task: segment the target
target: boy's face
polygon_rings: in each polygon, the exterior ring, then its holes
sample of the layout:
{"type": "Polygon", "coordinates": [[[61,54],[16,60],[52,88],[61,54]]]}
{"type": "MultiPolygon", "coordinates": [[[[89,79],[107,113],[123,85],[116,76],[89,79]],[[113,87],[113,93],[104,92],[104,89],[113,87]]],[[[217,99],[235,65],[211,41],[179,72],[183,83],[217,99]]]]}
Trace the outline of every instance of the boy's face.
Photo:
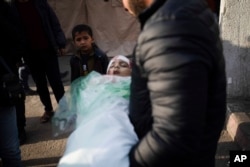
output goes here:
{"type": "Polygon", "coordinates": [[[77,49],[81,51],[81,53],[85,53],[87,54],[91,52],[92,52],[92,44],[94,43],[94,39],[86,32],[85,31],[81,32],[76,32],[75,34],[74,43],[77,48],[77,49]]]}

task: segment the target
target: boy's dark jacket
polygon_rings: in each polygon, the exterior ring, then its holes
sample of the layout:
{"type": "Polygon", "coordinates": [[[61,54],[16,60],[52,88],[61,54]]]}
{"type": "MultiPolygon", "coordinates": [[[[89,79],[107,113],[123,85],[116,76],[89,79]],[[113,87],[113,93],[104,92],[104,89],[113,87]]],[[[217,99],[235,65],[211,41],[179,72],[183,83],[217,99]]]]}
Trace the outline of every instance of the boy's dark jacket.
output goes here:
{"type": "MultiPolygon", "coordinates": [[[[95,44],[93,47],[94,51],[94,71],[96,71],[102,74],[106,74],[107,67],[109,62],[107,55],[95,44]]],[[[82,66],[82,60],[79,58],[80,56],[79,52],[76,52],[77,55],[73,55],[70,60],[71,70],[71,82],[73,82],[73,81],[81,76],[79,67],[82,66]]]]}
{"type": "MultiPolygon", "coordinates": [[[[58,49],[65,48],[66,44],[66,38],[62,29],[59,21],[55,13],[48,3],[47,0],[30,0],[33,1],[33,2],[41,17],[43,27],[48,38],[51,49],[52,47],[57,53],[58,49]]],[[[12,8],[16,18],[20,21],[20,28],[24,28],[21,25],[20,15],[19,14],[16,4],[18,2],[14,1],[16,2],[12,2],[12,8]]]]}
{"type": "Polygon", "coordinates": [[[213,14],[206,4],[204,0],[155,0],[152,6],[139,15],[142,31],[138,38],[138,42],[134,52],[134,56],[132,72],[131,95],[129,116],[131,121],[140,140],[138,144],[134,146],[130,153],[130,167],[166,167],[170,166],[215,167],[215,154],[218,140],[225,121],[226,105],[226,87],[225,66],[222,51],[222,46],[219,36],[219,28],[213,14]]]}

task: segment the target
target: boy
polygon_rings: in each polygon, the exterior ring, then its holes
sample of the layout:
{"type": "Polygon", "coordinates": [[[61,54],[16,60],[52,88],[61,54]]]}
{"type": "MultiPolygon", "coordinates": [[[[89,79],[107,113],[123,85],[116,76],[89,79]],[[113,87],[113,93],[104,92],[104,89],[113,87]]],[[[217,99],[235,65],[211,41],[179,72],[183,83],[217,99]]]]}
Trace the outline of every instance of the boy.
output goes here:
{"type": "Polygon", "coordinates": [[[70,60],[71,74],[71,82],[74,82],[73,81],[81,76],[85,76],[92,71],[96,71],[102,74],[105,74],[108,64],[108,58],[106,54],[100,49],[98,47],[95,43],[94,41],[93,34],[92,30],[90,26],[83,24],[79,24],[81,25],[76,25],[72,30],[72,36],[76,49],[76,54],[72,56],[70,60]]]}

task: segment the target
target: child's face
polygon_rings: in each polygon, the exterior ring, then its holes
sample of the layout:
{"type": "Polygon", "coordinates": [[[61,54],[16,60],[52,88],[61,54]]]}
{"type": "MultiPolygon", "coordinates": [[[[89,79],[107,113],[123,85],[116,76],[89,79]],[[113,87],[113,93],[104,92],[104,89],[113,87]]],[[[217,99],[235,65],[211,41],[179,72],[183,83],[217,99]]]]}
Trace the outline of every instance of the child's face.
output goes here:
{"type": "Polygon", "coordinates": [[[117,59],[113,61],[109,68],[108,73],[110,75],[126,76],[130,76],[131,74],[131,70],[130,65],[126,62],[122,60],[118,59],[117,59]]]}
{"type": "Polygon", "coordinates": [[[94,43],[94,39],[86,32],[85,31],[81,32],[76,32],[75,34],[74,43],[77,48],[77,49],[81,51],[81,53],[90,53],[92,50],[92,44],[94,43]]]}

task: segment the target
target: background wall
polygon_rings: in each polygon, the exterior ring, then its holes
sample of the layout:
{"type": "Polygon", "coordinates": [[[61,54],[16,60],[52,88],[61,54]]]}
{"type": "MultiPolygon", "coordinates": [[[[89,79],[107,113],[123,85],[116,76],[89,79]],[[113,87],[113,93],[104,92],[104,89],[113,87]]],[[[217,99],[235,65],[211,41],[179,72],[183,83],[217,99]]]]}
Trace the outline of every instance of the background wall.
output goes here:
{"type": "Polygon", "coordinates": [[[249,98],[250,94],[250,52],[249,48],[250,44],[250,5],[249,0],[221,0],[220,16],[220,20],[221,34],[223,40],[224,52],[226,60],[226,68],[228,83],[228,98],[249,98]]]}
{"type": "MultiPolygon", "coordinates": [[[[93,28],[95,41],[103,51],[105,51],[110,58],[118,54],[129,55],[131,54],[139,33],[139,24],[137,20],[123,9],[121,0],[48,0],[52,7],[55,11],[59,19],[68,41],[67,49],[67,53],[71,54],[74,52],[71,35],[71,30],[74,25],[82,23],[88,24],[93,28]]],[[[250,5],[249,0],[221,0],[220,15],[220,20],[219,22],[221,30],[221,36],[223,40],[224,52],[226,63],[226,68],[228,83],[227,87],[228,91],[228,98],[249,98],[250,94],[250,52],[249,48],[250,44],[250,5]]]]}
{"type": "Polygon", "coordinates": [[[56,13],[59,19],[68,41],[67,49],[67,54],[71,54],[74,52],[74,48],[72,44],[71,29],[77,24],[84,23],[89,25],[93,28],[94,38],[98,46],[110,57],[112,57],[118,54],[129,55],[131,54],[137,39],[139,32],[139,24],[136,18],[135,18],[128,13],[123,8],[121,0],[47,0],[56,13]]]}

